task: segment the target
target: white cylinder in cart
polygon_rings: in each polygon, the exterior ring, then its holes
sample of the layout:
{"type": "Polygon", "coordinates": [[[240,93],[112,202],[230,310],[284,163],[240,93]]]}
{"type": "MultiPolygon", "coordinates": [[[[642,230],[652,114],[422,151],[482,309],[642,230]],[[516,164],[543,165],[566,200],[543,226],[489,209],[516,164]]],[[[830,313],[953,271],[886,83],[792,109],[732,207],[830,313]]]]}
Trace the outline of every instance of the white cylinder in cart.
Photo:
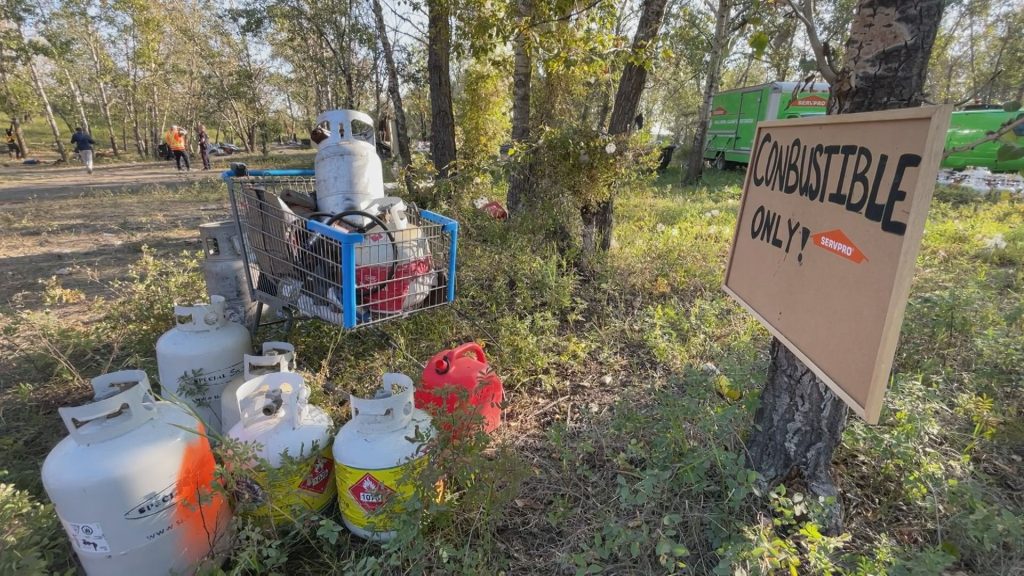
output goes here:
{"type": "Polygon", "coordinates": [[[164,394],[179,398],[193,407],[211,431],[222,433],[221,400],[223,390],[234,381],[243,379],[243,356],[251,351],[250,333],[241,325],[227,320],[225,316],[225,299],[215,294],[209,304],[197,304],[193,306],[174,306],[176,326],[161,336],[156,345],[156,353],[160,384],[164,394]]]}
{"type": "Polygon", "coordinates": [[[385,510],[386,505],[399,506],[412,496],[415,488],[406,476],[427,462],[421,441],[429,438],[435,433],[429,414],[414,407],[414,387],[411,379],[406,375],[389,373],[383,375],[383,386],[374,398],[350,397],[352,419],[342,427],[335,439],[333,451],[335,461],[339,506],[345,526],[359,537],[380,541],[390,540],[397,533],[393,518],[385,510]],[[391,393],[397,387],[399,392],[391,393]]]}
{"type": "Polygon", "coordinates": [[[223,430],[228,431],[240,421],[241,416],[238,402],[236,398],[237,390],[246,382],[261,375],[279,372],[294,372],[296,365],[294,346],[285,342],[269,341],[262,344],[262,355],[254,355],[244,354],[243,359],[243,378],[234,380],[225,387],[221,397],[221,417],[223,430]]]}
{"type": "Polygon", "coordinates": [[[322,113],[316,120],[317,125],[326,124],[328,136],[317,145],[318,149],[315,159],[315,176],[318,211],[332,214],[348,210],[364,210],[372,199],[384,197],[382,162],[376,152],[373,120],[367,114],[352,110],[333,110],[322,113]]]}
{"type": "Polygon", "coordinates": [[[141,371],[121,371],[94,378],[95,402],[83,406],[58,409],[70,436],[61,440],[45,459],[42,469],[43,485],[88,576],[193,574],[211,551],[221,551],[227,544],[231,513],[223,494],[213,490],[215,460],[201,425],[190,413],[175,404],[154,400],[146,374],[141,371]]]}
{"type": "Polygon", "coordinates": [[[243,253],[242,243],[237,223],[232,220],[201,224],[199,228],[204,251],[205,259],[201,265],[208,295],[220,295],[225,298],[226,314],[229,320],[248,326],[255,315],[257,304],[250,295],[243,253]]]}
{"type": "Polygon", "coordinates": [[[318,511],[332,505],[336,492],[331,445],[332,420],[323,410],[308,403],[309,390],[300,374],[280,372],[259,376],[249,380],[236,390],[235,400],[242,419],[227,432],[232,439],[257,445],[257,455],[275,469],[282,466],[285,456],[300,461],[298,474],[271,475],[273,471],[257,470],[253,477],[245,479],[240,498],[248,504],[254,505],[253,515],[259,518],[271,518],[277,521],[287,521],[293,508],[318,511]]]}

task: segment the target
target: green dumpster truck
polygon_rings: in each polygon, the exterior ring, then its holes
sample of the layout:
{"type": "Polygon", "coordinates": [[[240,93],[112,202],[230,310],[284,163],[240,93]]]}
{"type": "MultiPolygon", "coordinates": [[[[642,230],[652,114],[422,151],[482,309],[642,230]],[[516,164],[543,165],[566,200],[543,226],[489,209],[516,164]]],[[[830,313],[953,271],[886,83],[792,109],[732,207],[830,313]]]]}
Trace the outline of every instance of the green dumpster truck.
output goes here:
{"type": "MultiPolygon", "coordinates": [[[[828,83],[803,84],[795,82],[774,82],[766,84],[721,92],[713,98],[710,122],[704,157],[720,170],[747,164],[757,123],[762,120],[795,118],[825,114],[829,90],[828,83]],[[793,96],[793,92],[799,85],[802,91],[793,96]]],[[[1006,112],[999,109],[953,111],[945,147],[950,149],[976,141],[1018,116],[1020,112],[1006,112]]],[[[941,163],[944,168],[962,169],[970,166],[987,168],[995,172],[1024,171],[1024,159],[1001,161],[997,158],[997,151],[1003,142],[988,142],[968,151],[952,154],[941,163]]],[[[1014,139],[1024,145],[1024,130],[1018,130],[1004,136],[1003,140],[1014,139]]]]}
{"type": "Polygon", "coordinates": [[[707,141],[703,157],[721,170],[748,163],[757,122],[767,119],[782,119],[825,114],[829,92],[828,83],[816,83],[805,85],[796,82],[774,82],[760,85],[721,92],[713,98],[707,141]],[[798,92],[794,98],[793,93],[799,84],[804,91],[798,92]]]}

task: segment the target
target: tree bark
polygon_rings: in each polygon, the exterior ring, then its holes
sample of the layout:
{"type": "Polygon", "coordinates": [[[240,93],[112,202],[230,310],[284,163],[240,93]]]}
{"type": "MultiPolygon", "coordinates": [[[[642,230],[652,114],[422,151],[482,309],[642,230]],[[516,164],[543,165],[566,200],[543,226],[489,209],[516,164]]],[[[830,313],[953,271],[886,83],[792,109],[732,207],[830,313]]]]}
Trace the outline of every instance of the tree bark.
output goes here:
{"type": "Polygon", "coordinates": [[[11,121],[11,126],[17,143],[20,149],[21,157],[26,159],[29,149],[21,128],[20,107],[18,102],[11,90],[8,78],[7,72],[3,65],[4,61],[2,51],[0,51],[0,89],[4,90],[9,106],[7,111],[11,121]]]}
{"type": "Polygon", "coordinates": [[[449,0],[428,0],[428,63],[429,91],[431,103],[431,153],[435,169],[440,177],[446,178],[454,167],[456,156],[455,133],[449,64],[451,36],[449,0]]]}
{"type": "Polygon", "coordinates": [[[394,59],[392,47],[386,29],[380,0],[373,0],[372,4],[388,75],[388,93],[393,105],[395,118],[397,147],[399,163],[402,167],[407,167],[411,161],[410,145],[406,118],[401,96],[397,67],[394,59]]]}
{"type": "Polygon", "coordinates": [[[45,90],[40,80],[34,64],[30,61],[28,64],[30,75],[37,93],[43,103],[45,115],[47,120],[59,154],[63,162],[68,162],[68,156],[63,142],[48,98],[45,90]]]}
{"type": "Polygon", "coordinates": [[[69,88],[75,101],[76,106],[82,128],[87,134],[91,134],[91,132],[80,91],[72,76],[67,68],[61,68],[68,82],[69,88]]]}
{"type": "MultiPolygon", "coordinates": [[[[848,411],[843,401],[837,397],[779,341],[773,339],[768,377],[755,418],[755,428],[748,443],[748,464],[760,474],[764,487],[771,487],[794,475],[802,476],[813,495],[836,497],[826,528],[832,535],[842,531],[842,507],[831,474],[832,456],[841,439],[848,411]]],[[[917,0],[913,3],[894,0],[860,0],[846,47],[846,61],[840,71],[830,99],[830,113],[838,114],[863,112],[919,106],[923,101],[924,82],[931,51],[942,14],[943,0],[917,0]]]]}
{"type": "Polygon", "coordinates": [[[692,184],[698,182],[702,175],[704,163],[703,152],[705,146],[710,120],[712,99],[718,91],[721,78],[721,70],[728,44],[729,24],[732,7],[731,0],[718,0],[715,28],[708,60],[702,103],[697,116],[697,122],[692,141],[692,146],[687,159],[687,166],[682,176],[683,184],[692,184]]]}
{"type": "MultiPolygon", "coordinates": [[[[636,116],[640,101],[647,78],[647,67],[630,60],[626,65],[621,76],[616,96],[609,127],[609,135],[628,134],[636,116]]],[[[645,0],[642,13],[633,39],[632,50],[633,57],[646,61],[649,56],[648,51],[658,34],[664,16],[667,0],[645,0]]],[[[605,252],[612,246],[614,226],[614,199],[611,195],[607,200],[601,202],[595,207],[585,207],[581,212],[585,228],[592,227],[593,232],[585,231],[585,235],[592,238],[591,242],[605,252]]]]}
{"type": "Polygon", "coordinates": [[[11,117],[11,122],[15,138],[20,148],[21,159],[26,159],[29,153],[29,148],[22,129],[20,118],[16,114],[11,117]]]}
{"type": "Polygon", "coordinates": [[[119,151],[113,124],[111,117],[109,96],[107,90],[102,67],[91,28],[85,32],[89,46],[101,99],[101,105],[104,119],[108,129],[112,151],[115,156],[119,155],[119,151]]]}
{"type": "MultiPolygon", "coordinates": [[[[513,41],[514,57],[513,84],[513,101],[511,138],[513,146],[519,147],[530,140],[530,113],[531,101],[532,59],[527,43],[526,28],[532,12],[532,0],[518,0],[517,5],[517,15],[519,30],[513,41]]],[[[532,196],[532,174],[531,161],[515,158],[510,172],[507,199],[508,210],[512,216],[520,214],[524,209],[526,199],[532,196]]]]}

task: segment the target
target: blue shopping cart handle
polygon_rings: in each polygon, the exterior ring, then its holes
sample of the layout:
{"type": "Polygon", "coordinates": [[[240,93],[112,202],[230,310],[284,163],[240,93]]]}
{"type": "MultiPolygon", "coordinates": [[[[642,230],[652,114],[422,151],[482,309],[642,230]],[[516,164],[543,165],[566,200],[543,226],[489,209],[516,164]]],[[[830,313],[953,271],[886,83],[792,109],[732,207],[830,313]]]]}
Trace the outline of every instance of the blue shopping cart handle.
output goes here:
{"type": "MultiPolygon", "coordinates": [[[[265,170],[248,170],[244,176],[247,177],[283,177],[310,177],[315,175],[315,171],[311,169],[267,169],[265,170]]],[[[221,176],[223,180],[228,181],[232,178],[239,177],[234,170],[228,170],[223,172],[221,176]]]]}

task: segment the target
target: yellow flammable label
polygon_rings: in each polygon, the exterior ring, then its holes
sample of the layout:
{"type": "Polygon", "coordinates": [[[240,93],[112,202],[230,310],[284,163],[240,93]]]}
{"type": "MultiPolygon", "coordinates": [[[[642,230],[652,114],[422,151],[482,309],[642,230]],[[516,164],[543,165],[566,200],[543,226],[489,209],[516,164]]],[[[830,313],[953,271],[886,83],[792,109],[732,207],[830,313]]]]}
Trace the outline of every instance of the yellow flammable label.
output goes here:
{"type": "Polygon", "coordinates": [[[415,473],[416,469],[426,464],[426,456],[421,457],[400,466],[382,469],[363,469],[346,466],[340,463],[336,463],[336,474],[339,508],[344,518],[357,527],[376,532],[384,532],[392,530],[388,512],[398,511],[395,505],[407,500],[413,495],[415,487],[409,476],[415,473]],[[396,502],[386,508],[392,500],[396,502]]]}
{"type": "Polygon", "coordinates": [[[239,483],[238,500],[256,506],[248,513],[258,519],[270,519],[275,522],[286,522],[294,519],[293,509],[298,508],[319,511],[329,506],[336,496],[337,487],[333,479],[335,469],[330,445],[319,453],[301,463],[287,467],[287,470],[260,471],[252,478],[239,483]]]}

